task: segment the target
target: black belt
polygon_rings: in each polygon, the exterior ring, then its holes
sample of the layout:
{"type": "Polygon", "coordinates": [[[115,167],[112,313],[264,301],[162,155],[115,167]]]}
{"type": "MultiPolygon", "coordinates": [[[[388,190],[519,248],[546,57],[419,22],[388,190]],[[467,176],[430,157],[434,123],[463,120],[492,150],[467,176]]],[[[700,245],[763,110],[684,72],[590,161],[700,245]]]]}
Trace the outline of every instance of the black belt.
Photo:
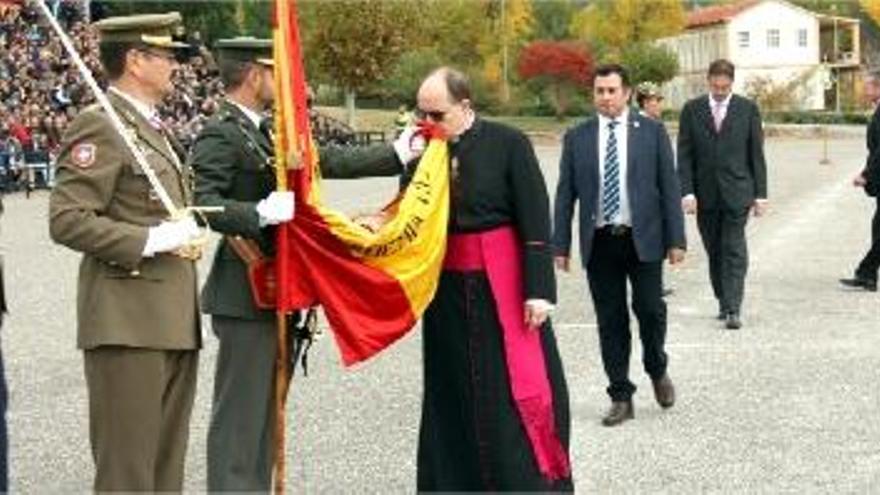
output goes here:
{"type": "Polygon", "coordinates": [[[618,237],[626,236],[631,234],[632,228],[629,226],[621,224],[609,224],[597,229],[597,231],[611,236],[618,237]]]}

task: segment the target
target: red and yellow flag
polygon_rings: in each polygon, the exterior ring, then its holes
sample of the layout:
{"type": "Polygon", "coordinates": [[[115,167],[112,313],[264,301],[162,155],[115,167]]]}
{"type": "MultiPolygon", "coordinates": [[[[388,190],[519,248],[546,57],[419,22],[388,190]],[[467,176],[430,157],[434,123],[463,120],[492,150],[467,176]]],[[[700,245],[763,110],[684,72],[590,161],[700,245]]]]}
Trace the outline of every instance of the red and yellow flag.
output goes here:
{"type": "Polygon", "coordinates": [[[376,229],[368,228],[322,205],[318,154],[311,137],[306,104],[306,87],[296,19],[295,1],[276,0],[276,27],[274,35],[275,82],[276,86],[275,148],[279,186],[294,191],[296,198],[296,218],[278,229],[277,263],[278,309],[300,309],[321,304],[347,366],[367,359],[397,340],[413,327],[432,299],[436,290],[445,252],[449,210],[448,150],[443,141],[435,139],[430,142],[409,185],[403,195],[383,212],[386,221],[376,229]]]}

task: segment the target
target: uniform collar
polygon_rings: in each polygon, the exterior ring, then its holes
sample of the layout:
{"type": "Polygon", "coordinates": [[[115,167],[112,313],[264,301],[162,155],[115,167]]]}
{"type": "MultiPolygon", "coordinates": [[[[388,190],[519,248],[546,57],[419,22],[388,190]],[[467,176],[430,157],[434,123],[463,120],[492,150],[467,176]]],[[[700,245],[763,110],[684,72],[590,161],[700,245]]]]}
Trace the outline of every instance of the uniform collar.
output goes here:
{"type": "Polygon", "coordinates": [[[116,87],[110,86],[108,90],[112,92],[127,102],[146,120],[150,122],[158,118],[158,113],[155,106],[146,103],[116,87]]]}
{"type": "Polygon", "coordinates": [[[230,98],[227,98],[227,101],[241,111],[248,119],[254,126],[258,130],[263,119],[263,116],[249,108],[237,102],[230,98]]]}

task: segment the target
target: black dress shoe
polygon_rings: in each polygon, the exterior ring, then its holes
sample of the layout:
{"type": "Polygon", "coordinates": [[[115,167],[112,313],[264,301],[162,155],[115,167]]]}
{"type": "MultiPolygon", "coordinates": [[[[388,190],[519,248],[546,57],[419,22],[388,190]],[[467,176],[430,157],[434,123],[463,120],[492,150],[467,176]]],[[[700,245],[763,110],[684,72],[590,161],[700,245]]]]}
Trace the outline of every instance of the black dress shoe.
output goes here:
{"type": "Polygon", "coordinates": [[[661,293],[661,297],[666,297],[671,295],[674,293],[674,289],[668,288],[663,288],[661,293]]]}
{"type": "Polygon", "coordinates": [[[737,330],[742,327],[742,323],[738,313],[730,312],[732,313],[728,313],[725,322],[725,327],[730,330],[737,330]]]}
{"type": "Polygon", "coordinates": [[[675,402],[675,388],[667,373],[665,374],[657,380],[652,381],[655,398],[659,405],[664,409],[672,407],[675,402]]]}
{"type": "Polygon", "coordinates": [[[850,278],[840,279],[840,283],[846,287],[859,288],[869,291],[876,292],[878,289],[876,280],[869,279],[857,276],[850,278]]]}
{"type": "Polygon", "coordinates": [[[602,424],[605,426],[615,426],[634,418],[634,409],[631,401],[613,401],[611,407],[606,415],[602,420],[602,424]]]}

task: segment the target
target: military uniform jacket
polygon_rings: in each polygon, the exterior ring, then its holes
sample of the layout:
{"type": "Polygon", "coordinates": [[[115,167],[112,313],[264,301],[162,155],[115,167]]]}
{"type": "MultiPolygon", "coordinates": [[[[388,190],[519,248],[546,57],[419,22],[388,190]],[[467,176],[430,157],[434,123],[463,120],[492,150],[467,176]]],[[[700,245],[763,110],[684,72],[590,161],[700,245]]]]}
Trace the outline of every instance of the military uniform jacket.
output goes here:
{"type": "MultiPolygon", "coordinates": [[[[223,213],[209,215],[210,227],[221,234],[240,236],[258,241],[266,255],[273,255],[274,231],[271,227],[261,228],[255,205],[275,190],[275,169],[271,166],[274,152],[270,139],[234,104],[224,101],[217,113],[205,126],[197,138],[191,156],[191,165],[195,173],[195,200],[197,204],[207,206],[224,206],[223,213]]],[[[250,290],[245,263],[223,239],[219,244],[210,273],[202,290],[202,310],[208,314],[252,320],[274,318],[274,312],[256,308],[250,290]]],[[[392,176],[401,173],[402,167],[390,145],[376,145],[368,147],[326,146],[319,148],[319,161],[323,176],[330,178],[351,178],[363,176],[392,176]]]]}
{"type": "MultiPolygon", "coordinates": [[[[57,164],[56,184],[50,198],[50,233],[53,240],[83,254],[79,272],[77,305],[78,321],[78,346],[84,349],[113,345],[143,348],[184,350],[200,348],[200,338],[196,268],[194,263],[172,254],[158,253],[152,257],[142,257],[149,228],[168,218],[168,214],[104,111],[96,105],[84,110],[70,125],[64,136],[57,164]]],[[[191,203],[190,175],[178,153],[176,141],[153,128],[129,102],[111,92],[108,96],[130,134],[177,207],[191,203]]]]}

